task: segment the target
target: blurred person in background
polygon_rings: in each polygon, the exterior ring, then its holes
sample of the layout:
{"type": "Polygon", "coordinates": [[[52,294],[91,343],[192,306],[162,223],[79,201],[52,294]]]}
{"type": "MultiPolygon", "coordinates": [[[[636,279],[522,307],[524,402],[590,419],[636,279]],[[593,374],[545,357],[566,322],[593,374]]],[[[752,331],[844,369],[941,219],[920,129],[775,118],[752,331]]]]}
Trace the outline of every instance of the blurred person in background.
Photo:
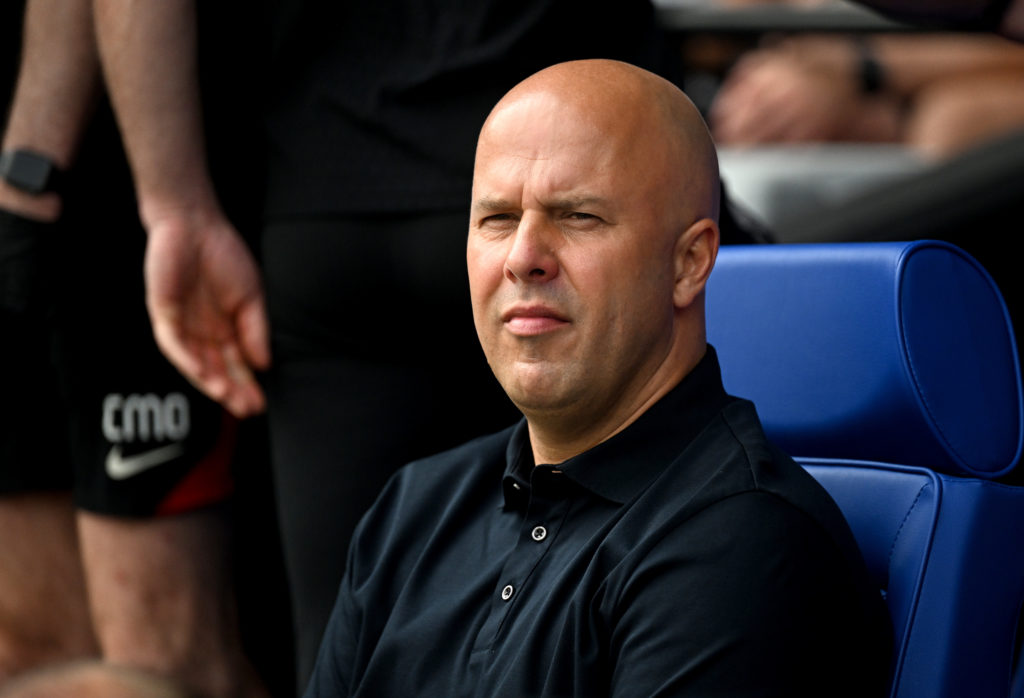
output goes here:
{"type": "Polygon", "coordinates": [[[188,384],[155,348],[144,307],[141,268],[145,239],[135,211],[130,179],[110,113],[104,107],[90,0],[28,0],[24,8],[24,33],[20,19],[3,29],[24,47],[7,74],[18,76],[4,128],[0,181],[0,372],[4,395],[0,443],[0,683],[34,668],[73,658],[92,657],[169,676],[208,696],[260,696],[267,695],[242,646],[232,583],[232,550],[227,505],[234,489],[231,469],[240,426],[225,410],[188,384]]]}
{"type": "Polygon", "coordinates": [[[801,35],[769,39],[763,46],[742,55],[726,75],[710,107],[709,118],[717,142],[722,145],[829,142],[902,143],[930,160],[942,160],[1024,126],[1024,47],[1006,38],[983,34],[924,33],[912,35],[895,33],[882,35],[801,35]]]}

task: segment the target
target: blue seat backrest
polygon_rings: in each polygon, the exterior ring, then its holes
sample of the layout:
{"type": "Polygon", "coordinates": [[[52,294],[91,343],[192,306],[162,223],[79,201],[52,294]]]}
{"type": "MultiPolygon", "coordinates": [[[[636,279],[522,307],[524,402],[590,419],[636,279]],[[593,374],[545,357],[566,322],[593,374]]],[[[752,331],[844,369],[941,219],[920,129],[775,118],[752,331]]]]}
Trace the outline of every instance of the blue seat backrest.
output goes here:
{"type": "Polygon", "coordinates": [[[1024,489],[994,481],[1009,474],[1020,457],[1024,434],[1021,383],[1013,334],[1002,298],[984,270],[962,251],[943,242],[723,247],[707,290],[708,339],[718,350],[727,391],[754,400],[769,437],[799,460],[836,500],[855,534],[871,574],[888,605],[895,630],[891,696],[901,697],[1008,696],[1015,659],[1015,635],[1024,595],[1024,489]]]}
{"type": "Polygon", "coordinates": [[[922,465],[943,471],[991,478],[1007,474],[1020,457],[1024,434],[1019,371],[1012,332],[1004,303],[989,276],[969,256],[951,245],[937,242],[743,246],[722,248],[707,293],[709,341],[717,347],[727,388],[734,386],[759,407],[764,423],[780,447],[792,453],[922,465]]]}

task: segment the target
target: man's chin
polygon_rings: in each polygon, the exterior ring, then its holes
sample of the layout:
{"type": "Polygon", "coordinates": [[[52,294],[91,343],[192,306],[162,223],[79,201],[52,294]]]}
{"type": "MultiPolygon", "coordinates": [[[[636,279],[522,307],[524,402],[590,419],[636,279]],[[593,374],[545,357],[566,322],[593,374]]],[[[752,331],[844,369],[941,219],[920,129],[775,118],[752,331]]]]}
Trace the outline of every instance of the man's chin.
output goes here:
{"type": "Polygon", "coordinates": [[[576,409],[579,403],[578,397],[564,386],[529,387],[520,385],[511,390],[506,390],[511,400],[528,419],[533,420],[557,418],[576,409]]]}

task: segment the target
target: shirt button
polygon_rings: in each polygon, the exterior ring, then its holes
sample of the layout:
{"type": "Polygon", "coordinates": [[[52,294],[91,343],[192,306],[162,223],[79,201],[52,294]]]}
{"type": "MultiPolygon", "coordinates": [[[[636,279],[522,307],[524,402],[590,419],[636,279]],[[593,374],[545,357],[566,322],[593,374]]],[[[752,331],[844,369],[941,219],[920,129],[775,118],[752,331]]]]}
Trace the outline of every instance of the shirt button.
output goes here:
{"type": "Polygon", "coordinates": [[[537,526],[532,530],[531,535],[534,541],[541,542],[546,538],[547,534],[546,528],[542,526],[537,526]]]}
{"type": "Polygon", "coordinates": [[[506,585],[501,592],[501,597],[503,601],[508,601],[512,597],[514,593],[514,589],[512,585],[506,585]]]}

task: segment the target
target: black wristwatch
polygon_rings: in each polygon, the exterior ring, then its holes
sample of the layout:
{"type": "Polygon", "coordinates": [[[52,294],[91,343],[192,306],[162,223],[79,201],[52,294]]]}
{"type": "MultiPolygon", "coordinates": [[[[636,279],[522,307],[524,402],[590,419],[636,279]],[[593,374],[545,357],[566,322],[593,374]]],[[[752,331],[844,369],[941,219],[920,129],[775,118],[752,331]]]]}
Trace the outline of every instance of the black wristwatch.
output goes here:
{"type": "Polygon", "coordinates": [[[37,152],[27,149],[17,149],[0,153],[0,178],[12,186],[27,193],[35,195],[51,192],[59,193],[63,180],[64,174],[51,159],[37,152]]]}

